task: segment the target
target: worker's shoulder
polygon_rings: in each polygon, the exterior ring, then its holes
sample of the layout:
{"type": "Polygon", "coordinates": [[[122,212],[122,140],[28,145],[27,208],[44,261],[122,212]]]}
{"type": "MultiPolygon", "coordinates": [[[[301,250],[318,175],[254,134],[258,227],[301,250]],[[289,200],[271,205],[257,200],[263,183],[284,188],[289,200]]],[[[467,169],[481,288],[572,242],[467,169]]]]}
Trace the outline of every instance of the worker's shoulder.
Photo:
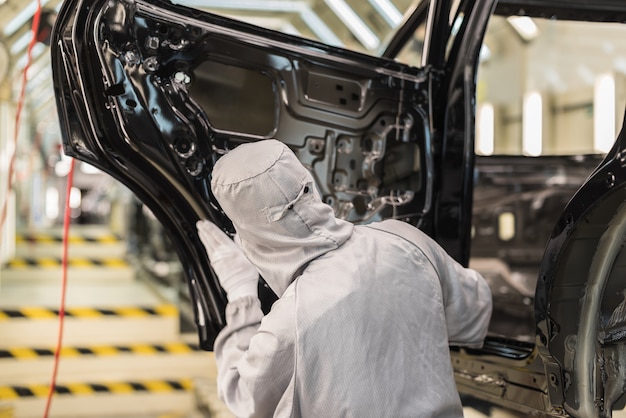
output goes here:
{"type": "Polygon", "coordinates": [[[395,237],[395,238],[404,242],[407,247],[411,247],[417,252],[428,259],[435,265],[448,261],[449,257],[443,248],[434,240],[424,232],[414,226],[402,221],[390,219],[385,221],[370,224],[365,227],[370,228],[395,237]]]}
{"type": "Polygon", "coordinates": [[[393,219],[388,219],[386,220],[365,225],[366,228],[372,229],[393,235],[416,244],[426,241],[429,241],[429,237],[423,232],[417,228],[405,222],[393,219]]]}

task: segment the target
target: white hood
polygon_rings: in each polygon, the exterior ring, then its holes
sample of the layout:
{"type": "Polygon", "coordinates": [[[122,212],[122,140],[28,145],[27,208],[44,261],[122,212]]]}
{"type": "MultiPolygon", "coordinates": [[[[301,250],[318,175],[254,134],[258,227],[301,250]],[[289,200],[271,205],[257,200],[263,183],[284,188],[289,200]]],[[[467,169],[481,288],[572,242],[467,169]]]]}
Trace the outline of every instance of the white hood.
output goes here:
{"type": "Polygon", "coordinates": [[[212,191],[225,213],[232,221],[241,241],[242,249],[274,292],[280,297],[295,278],[301,268],[315,258],[342,245],[352,234],[353,225],[348,222],[336,219],[331,207],[322,202],[311,175],[287,146],[276,140],[265,140],[253,143],[242,144],[218,160],[213,170],[211,183],[212,191]]]}

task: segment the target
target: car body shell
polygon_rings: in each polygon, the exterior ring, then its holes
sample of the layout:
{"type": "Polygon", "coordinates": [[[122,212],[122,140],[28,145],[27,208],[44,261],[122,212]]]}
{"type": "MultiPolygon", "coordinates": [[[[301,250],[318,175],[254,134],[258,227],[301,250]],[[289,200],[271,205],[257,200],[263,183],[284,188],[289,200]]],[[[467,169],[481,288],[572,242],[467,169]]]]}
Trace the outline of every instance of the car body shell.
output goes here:
{"type": "MultiPolygon", "coordinates": [[[[160,0],[66,0],[59,13],[52,37],[53,76],[65,153],[102,169],[129,187],[158,218],[176,248],[188,282],[201,346],[209,351],[224,322],[225,298],[198,238],[194,223],[206,217],[230,233],[233,227],[212,196],[209,185],[212,166],[221,155],[241,143],[275,137],[289,145],[314,176],[323,198],[340,217],[359,224],[395,216],[424,230],[461,263],[468,264],[472,242],[474,190],[477,165],[474,151],[476,76],[479,52],[489,18],[495,13],[614,22],[626,20],[626,5],[618,1],[521,1],[464,0],[455,11],[461,23],[453,32],[449,17],[453,1],[437,0],[420,2],[406,18],[379,58],[268,30],[160,0]],[[392,60],[420,24],[426,27],[426,36],[421,67],[408,66],[392,60]]],[[[624,343],[626,319],[622,250],[626,225],[626,208],[623,204],[626,190],[626,133],[622,132],[605,158],[593,160],[594,171],[579,184],[557,194],[567,205],[555,218],[552,232],[544,236],[545,248],[532,248],[540,257],[530,318],[531,338],[525,340],[489,336],[482,350],[450,349],[460,393],[530,414],[588,416],[609,416],[615,406],[620,407],[626,379],[624,343]]],[[[260,296],[266,310],[276,297],[262,284],[260,296]]]]}

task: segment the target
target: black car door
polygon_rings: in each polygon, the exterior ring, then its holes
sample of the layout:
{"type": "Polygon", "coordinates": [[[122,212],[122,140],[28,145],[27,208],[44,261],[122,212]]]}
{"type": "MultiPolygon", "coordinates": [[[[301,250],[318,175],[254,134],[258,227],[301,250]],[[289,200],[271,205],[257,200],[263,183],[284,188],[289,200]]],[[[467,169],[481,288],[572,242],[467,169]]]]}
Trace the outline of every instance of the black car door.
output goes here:
{"type": "MultiPolygon", "coordinates": [[[[473,160],[473,97],[475,86],[470,66],[474,65],[492,2],[468,1],[453,9],[450,1],[420,3],[387,50],[390,58],[378,58],[284,34],[163,1],[68,0],[61,9],[53,33],[53,74],[65,152],[105,171],[130,188],[156,215],[175,244],[189,283],[202,347],[209,350],[223,324],[224,296],[213,274],[195,229],[196,220],[207,217],[227,231],[233,228],[212,197],[209,185],[212,166],[219,157],[240,143],[275,138],[289,145],[314,176],[323,198],[339,217],[360,224],[393,217],[410,222],[436,238],[459,262],[468,262],[473,160]],[[390,59],[394,49],[419,25],[427,24],[423,63],[415,66],[404,65],[390,59]]],[[[265,306],[272,302],[272,295],[261,285],[265,306]]]]}

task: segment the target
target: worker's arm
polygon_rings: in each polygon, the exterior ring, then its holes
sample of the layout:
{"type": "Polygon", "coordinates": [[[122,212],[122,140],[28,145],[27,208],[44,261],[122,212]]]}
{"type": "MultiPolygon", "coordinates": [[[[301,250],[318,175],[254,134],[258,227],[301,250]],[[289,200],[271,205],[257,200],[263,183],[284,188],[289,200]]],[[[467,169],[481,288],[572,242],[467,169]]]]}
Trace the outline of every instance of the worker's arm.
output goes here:
{"type": "MultiPolygon", "coordinates": [[[[280,300],[273,305],[272,310],[267,316],[263,317],[258,299],[250,297],[237,299],[227,305],[227,325],[218,336],[215,343],[215,350],[218,372],[218,395],[236,417],[271,416],[288,390],[294,371],[293,344],[294,338],[293,319],[292,299],[288,291],[280,300]]],[[[288,393],[285,399],[288,403],[291,398],[288,393]]]]}
{"type": "Polygon", "coordinates": [[[477,348],[481,347],[488,330],[492,309],[492,297],[490,289],[484,278],[476,271],[462,266],[446,253],[444,249],[428,236],[417,228],[407,227],[406,223],[395,220],[387,220],[375,226],[376,229],[384,230],[402,237],[415,244],[429,259],[438,275],[441,286],[446,319],[449,344],[477,348]]]}
{"type": "Polygon", "coordinates": [[[492,297],[490,289],[486,281],[477,271],[464,267],[449,256],[441,247],[437,247],[434,251],[443,294],[449,344],[474,348],[482,347],[489,325],[492,309],[492,297]]]}
{"type": "Polygon", "coordinates": [[[264,318],[257,294],[258,272],[235,243],[215,225],[208,221],[199,221],[197,225],[199,237],[206,250],[213,269],[227,295],[226,320],[227,324],[217,337],[214,347],[218,370],[218,392],[220,397],[237,417],[267,416],[272,415],[286,390],[293,374],[293,299],[287,291],[280,300],[275,303],[270,314],[264,318]]]}

